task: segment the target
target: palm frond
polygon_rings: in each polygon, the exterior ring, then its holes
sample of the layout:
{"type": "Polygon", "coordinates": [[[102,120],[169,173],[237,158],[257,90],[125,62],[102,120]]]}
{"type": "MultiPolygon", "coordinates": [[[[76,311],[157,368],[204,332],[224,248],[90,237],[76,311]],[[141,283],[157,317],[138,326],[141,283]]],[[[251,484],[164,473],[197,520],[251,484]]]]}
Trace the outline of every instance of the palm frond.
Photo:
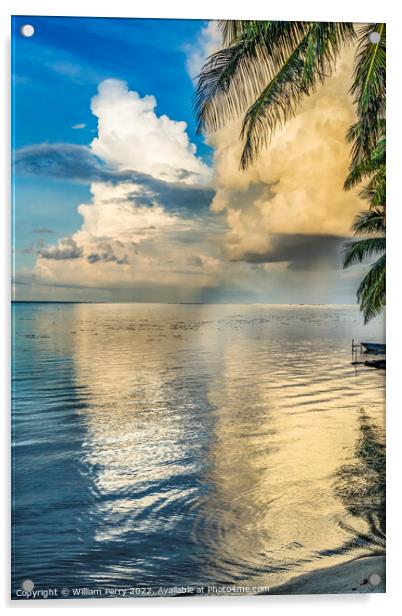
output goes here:
{"type": "Polygon", "coordinates": [[[307,26],[302,22],[287,22],[249,21],[247,22],[236,22],[236,26],[227,26],[228,31],[226,35],[229,45],[213,54],[208,58],[198,78],[197,86],[193,101],[196,110],[198,131],[213,132],[244,112],[259,95],[262,89],[272,77],[304,35],[307,26]]]}
{"type": "Polygon", "coordinates": [[[384,135],[380,139],[376,147],[371,151],[365,154],[362,158],[351,165],[349,173],[344,183],[344,189],[347,190],[358,184],[365,178],[371,175],[378,170],[385,172],[386,156],[386,140],[384,135]]]}
{"type": "Polygon", "coordinates": [[[374,263],[360,285],[357,292],[358,301],[360,302],[360,308],[364,315],[365,324],[371,319],[380,314],[386,303],[386,256],[384,254],[374,263]]]}
{"type": "Polygon", "coordinates": [[[367,235],[378,234],[385,234],[385,213],[383,208],[376,208],[362,211],[355,218],[352,228],[355,234],[367,235]]]}
{"type": "Polygon", "coordinates": [[[355,31],[352,23],[343,22],[345,23],[329,22],[316,22],[311,24],[311,26],[308,37],[308,42],[305,54],[303,71],[301,79],[301,86],[307,91],[316,86],[317,82],[323,83],[326,77],[330,77],[336,65],[336,61],[342,48],[349,42],[355,38],[355,31]]]}
{"type": "Polygon", "coordinates": [[[288,118],[294,116],[296,108],[302,96],[303,92],[300,86],[300,80],[303,68],[303,54],[308,43],[308,37],[305,37],[293,52],[277,74],[268,84],[261,94],[247,112],[242,125],[241,139],[245,139],[244,147],[241,159],[241,166],[244,170],[255,157],[263,146],[267,144],[278,124],[282,126],[288,118]]]}
{"type": "Polygon", "coordinates": [[[352,24],[345,24],[312,22],[303,38],[261,93],[257,99],[247,112],[243,122],[241,137],[245,142],[240,165],[244,169],[251,163],[262,147],[266,146],[278,125],[282,126],[289,118],[293,116],[303,96],[314,91],[318,83],[323,83],[326,77],[330,76],[335,67],[336,60],[343,45],[353,38],[354,34],[352,24]]]}
{"type": "Polygon", "coordinates": [[[354,163],[378,143],[379,131],[379,121],[385,117],[386,66],[386,24],[377,23],[364,26],[358,31],[358,44],[354,72],[354,79],[351,90],[357,109],[359,132],[352,154],[354,163]],[[381,36],[378,43],[371,42],[370,35],[376,32],[381,36]]]}
{"type": "Polygon", "coordinates": [[[359,193],[360,197],[369,201],[371,207],[385,206],[386,202],[386,171],[384,167],[374,174],[370,181],[359,193]]]}
{"type": "MultiPolygon", "coordinates": [[[[350,167],[351,169],[360,162],[360,160],[366,156],[368,152],[364,146],[363,139],[364,134],[360,120],[358,120],[346,131],[346,136],[347,142],[352,144],[351,155],[351,163],[350,167]]],[[[375,130],[379,140],[385,136],[386,130],[386,122],[385,118],[378,118],[377,121],[375,130]]],[[[372,147],[375,147],[374,142],[372,147]]]]}
{"type": "Polygon", "coordinates": [[[346,268],[355,263],[360,263],[365,260],[376,254],[384,252],[386,248],[386,242],[385,237],[371,237],[369,238],[346,242],[344,246],[345,250],[343,267],[346,268]]]}
{"type": "Polygon", "coordinates": [[[234,40],[241,36],[242,32],[246,30],[251,22],[251,20],[218,20],[218,27],[222,33],[222,42],[223,46],[230,46],[234,40]]]}

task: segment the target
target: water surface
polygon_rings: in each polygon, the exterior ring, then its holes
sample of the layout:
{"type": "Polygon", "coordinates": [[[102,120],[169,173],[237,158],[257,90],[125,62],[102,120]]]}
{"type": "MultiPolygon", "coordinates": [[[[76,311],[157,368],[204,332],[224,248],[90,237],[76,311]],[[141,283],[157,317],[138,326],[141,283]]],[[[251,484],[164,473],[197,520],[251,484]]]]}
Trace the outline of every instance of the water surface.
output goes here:
{"type": "Polygon", "coordinates": [[[356,307],[314,306],[112,304],[14,304],[13,421],[13,590],[28,578],[38,587],[102,587],[202,585],[220,584],[277,586],[300,574],[384,550],[384,372],[351,365],[351,339],[383,342],[383,323],[377,320],[365,327],[356,307]]]}

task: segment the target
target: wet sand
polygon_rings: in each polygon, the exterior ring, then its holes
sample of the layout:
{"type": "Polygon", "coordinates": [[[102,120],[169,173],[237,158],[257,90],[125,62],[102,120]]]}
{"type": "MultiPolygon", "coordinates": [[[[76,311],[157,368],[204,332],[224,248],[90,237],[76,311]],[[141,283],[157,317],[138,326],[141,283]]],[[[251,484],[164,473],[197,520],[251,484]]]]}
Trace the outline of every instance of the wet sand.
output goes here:
{"type": "Polygon", "coordinates": [[[271,589],[269,594],[329,594],[354,593],[358,594],[363,593],[385,593],[385,556],[380,555],[368,557],[360,558],[344,564],[318,570],[314,572],[299,576],[287,583],[271,589]]]}

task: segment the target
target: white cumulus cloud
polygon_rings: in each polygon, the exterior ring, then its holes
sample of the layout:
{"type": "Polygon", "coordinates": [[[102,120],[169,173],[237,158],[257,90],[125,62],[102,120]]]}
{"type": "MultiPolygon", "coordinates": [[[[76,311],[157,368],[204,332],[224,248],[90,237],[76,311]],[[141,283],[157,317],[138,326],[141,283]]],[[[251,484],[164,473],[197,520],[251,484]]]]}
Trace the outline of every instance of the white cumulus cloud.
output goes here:
{"type": "MultiPolygon", "coordinates": [[[[83,220],[81,228],[70,237],[42,250],[37,258],[35,276],[43,283],[112,288],[169,288],[185,294],[189,288],[196,295],[183,296],[197,299],[198,288],[218,285],[221,259],[219,242],[214,239],[218,226],[211,215],[197,215],[197,202],[189,203],[189,209],[182,211],[167,208],[158,194],[134,181],[123,180],[119,182],[95,181],[90,185],[91,201],[79,205],[78,210],[83,220]],[[194,216],[190,211],[194,206],[194,216]]],[[[176,186],[185,184],[195,195],[210,182],[211,170],[197,157],[195,147],[188,138],[186,123],[172,120],[165,115],[158,116],[155,111],[156,101],[153,96],[140,97],[138,93],[129,90],[125,82],[109,79],[99,84],[98,92],[91,101],[91,109],[98,119],[98,135],[90,145],[92,152],[113,170],[138,172],[176,186]]],[[[172,297],[160,291],[161,297],[172,297]]]]}
{"type": "Polygon", "coordinates": [[[91,110],[98,119],[98,136],[90,143],[93,153],[119,170],[133,170],[145,173],[166,181],[183,181],[189,183],[197,183],[208,180],[211,171],[196,154],[196,147],[190,141],[186,131],[187,127],[185,122],[172,120],[166,115],[158,116],[155,110],[157,103],[154,96],[148,95],[141,98],[137,92],[129,90],[126,83],[115,79],[109,79],[100,83],[97,95],[92,99],[91,110]]]}

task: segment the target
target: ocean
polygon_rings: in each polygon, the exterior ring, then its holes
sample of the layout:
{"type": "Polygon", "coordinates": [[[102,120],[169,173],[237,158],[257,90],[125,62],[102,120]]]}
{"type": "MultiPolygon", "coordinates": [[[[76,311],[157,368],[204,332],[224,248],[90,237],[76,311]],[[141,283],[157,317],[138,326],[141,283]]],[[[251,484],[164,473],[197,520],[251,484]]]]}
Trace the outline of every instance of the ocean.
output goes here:
{"type": "Polygon", "coordinates": [[[385,510],[385,371],[352,365],[351,341],[384,341],[384,327],[381,318],[365,326],[356,306],[18,303],[13,305],[12,500],[12,593],[30,579],[37,589],[54,588],[100,590],[104,589],[145,588],[169,594],[169,588],[220,585],[274,588],[298,575],[384,550],[385,510]]]}

